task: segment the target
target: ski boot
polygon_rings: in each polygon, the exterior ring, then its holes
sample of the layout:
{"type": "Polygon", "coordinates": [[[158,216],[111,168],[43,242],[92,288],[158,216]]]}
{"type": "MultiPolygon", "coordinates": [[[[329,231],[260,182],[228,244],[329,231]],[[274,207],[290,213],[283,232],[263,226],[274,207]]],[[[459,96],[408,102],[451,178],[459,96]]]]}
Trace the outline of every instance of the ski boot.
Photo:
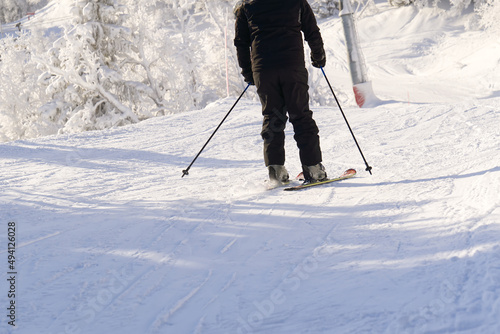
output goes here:
{"type": "Polygon", "coordinates": [[[268,167],[269,175],[269,179],[271,183],[282,184],[287,184],[289,181],[289,175],[284,165],[269,165],[268,167]]]}
{"type": "Polygon", "coordinates": [[[303,170],[303,174],[305,181],[305,183],[313,183],[321,181],[327,180],[327,174],[324,166],[320,163],[312,166],[306,166],[304,165],[302,166],[303,170]]]}

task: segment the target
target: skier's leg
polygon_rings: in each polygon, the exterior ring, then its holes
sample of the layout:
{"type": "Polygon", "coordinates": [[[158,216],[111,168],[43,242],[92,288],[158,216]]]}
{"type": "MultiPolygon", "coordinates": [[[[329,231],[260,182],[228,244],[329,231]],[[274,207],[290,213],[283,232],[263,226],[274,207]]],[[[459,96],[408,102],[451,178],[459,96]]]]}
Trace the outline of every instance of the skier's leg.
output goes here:
{"type": "Polygon", "coordinates": [[[285,161],[285,148],[284,150],[285,136],[284,131],[287,119],[284,104],[284,100],[279,83],[277,72],[274,70],[265,70],[267,71],[255,72],[254,75],[255,84],[262,105],[263,123],[261,135],[264,141],[264,159],[266,166],[273,165],[284,165],[285,161]]]}
{"type": "Polygon", "coordinates": [[[306,68],[299,68],[291,70],[281,71],[281,82],[283,89],[283,94],[291,123],[293,124],[296,142],[299,149],[300,158],[302,165],[311,166],[319,164],[322,160],[318,128],[313,118],[313,112],[309,109],[308,78],[308,74],[306,68]]]}

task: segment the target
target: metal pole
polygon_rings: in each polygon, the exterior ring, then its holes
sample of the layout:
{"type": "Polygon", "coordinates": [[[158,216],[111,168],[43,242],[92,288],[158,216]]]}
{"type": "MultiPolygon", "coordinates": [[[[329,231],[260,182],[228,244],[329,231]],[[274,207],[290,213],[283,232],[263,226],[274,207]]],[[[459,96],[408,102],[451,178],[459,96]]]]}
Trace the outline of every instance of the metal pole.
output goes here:
{"type": "Polygon", "coordinates": [[[361,83],[367,82],[368,80],[366,73],[364,61],[360,48],[353,16],[353,11],[350,0],[341,0],[340,3],[341,7],[340,16],[342,20],[348,54],[349,65],[353,84],[354,85],[361,83]]]}
{"type": "Polygon", "coordinates": [[[339,14],[342,20],[343,25],[348,57],[350,71],[353,85],[353,89],[356,101],[359,107],[367,107],[372,106],[380,101],[374,94],[371,83],[368,79],[365,62],[359,42],[353,15],[354,13],[350,0],[340,0],[341,10],[339,14]]]}

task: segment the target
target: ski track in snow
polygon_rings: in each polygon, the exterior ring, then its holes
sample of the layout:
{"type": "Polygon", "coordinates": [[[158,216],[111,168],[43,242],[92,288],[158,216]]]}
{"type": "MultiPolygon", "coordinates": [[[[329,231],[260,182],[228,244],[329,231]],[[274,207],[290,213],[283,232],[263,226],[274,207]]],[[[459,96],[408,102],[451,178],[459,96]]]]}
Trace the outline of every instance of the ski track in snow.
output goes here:
{"type": "MultiPolygon", "coordinates": [[[[395,9],[379,4],[379,11],[360,23],[364,52],[373,75],[375,92],[387,101],[376,108],[359,109],[350,101],[342,105],[373,172],[370,177],[336,106],[312,106],[319,126],[324,159],[329,175],[336,175],[353,166],[359,172],[355,178],[299,192],[265,189],[266,171],[262,163],[260,103],[243,99],[184,179],[181,174],[235,100],[222,99],[201,110],[162,117],[118,129],[17,141],[0,145],[0,219],[18,224],[17,265],[19,274],[18,327],[14,330],[1,320],[0,333],[216,333],[468,333],[500,333],[500,168],[499,147],[500,99],[494,83],[498,75],[490,69],[476,69],[478,56],[468,45],[484,37],[488,60],[494,62],[496,47],[484,33],[458,38],[459,27],[431,10],[395,9]],[[460,66],[469,79],[464,82],[461,72],[442,70],[460,66]],[[385,28],[397,12],[399,20],[385,28]],[[453,58],[454,53],[467,45],[467,50],[453,58]],[[396,26],[397,36],[387,33],[396,26]]],[[[338,49],[343,47],[338,20],[322,22],[322,32],[329,41],[327,53],[335,57],[325,69],[344,97],[351,91],[346,65],[338,49]]],[[[287,167],[292,176],[301,171],[291,126],[287,126],[287,167]]],[[[1,283],[0,305],[7,305],[6,285],[1,283]]],[[[6,240],[6,228],[0,231],[1,245],[6,240]]],[[[311,82],[319,82],[317,72],[311,72],[311,82]]],[[[6,269],[0,276],[6,282],[6,269]]]]}
{"type": "MultiPolygon", "coordinates": [[[[496,156],[499,131],[487,125],[498,122],[498,114],[481,105],[408,106],[400,104],[374,108],[370,114],[350,113],[375,175],[368,176],[348,136],[330,136],[345,130],[342,122],[330,122],[330,107],[315,108],[327,151],[325,163],[334,175],[348,167],[358,168],[358,176],[335,184],[290,194],[277,188],[266,192],[263,181],[267,175],[258,158],[261,143],[255,139],[244,159],[238,151],[226,151],[224,168],[220,168],[220,147],[237,133],[257,130],[258,104],[245,101],[238,109],[241,125],[226,128],[184,179],[179,175],[199,143],[198,138],[179,135],[173,140],[165,141],[175,123],[193,117],[193,113],[150,120],[136,126],[71,136],[64,146],[58,136],[4,144],[1,149],[14,157],[2,160],[2,205],[6,220],[17,220],[22,232],[20,269],[25,279],[22,292],[29,301],[18,311],[34,314],[33,320],[23,325],[28,333],[41,325],[48,333],[73,331],[88,332],[151,332],[212,333],[253,332],[257,333],[328,332],[332,327],[341,332],[364,332],[370,329],[383,333],[456,332],[494,331],[499,299],[498,219],[500,170],[496,156]],[[235,171],[245,182],[237,184],[226,173],[235,171]],[[171,147],[183,148],[171,160],[167,157],[171,147]],[[29,153],[17,158],[16,153],[29,148],[29,153]],[[65,159],[69,153],[79,159],[65,159]],[[347,166],[344,161],[358,162],[347,166]],[[44,304],[58,305],[47,309],[44,304]]],[[[288,140],[289,170],[295,174],[298,162],[292,140],[288,140]]],[[[209,122],[209,114],[196,112],[201,124],[209,122]]]]}

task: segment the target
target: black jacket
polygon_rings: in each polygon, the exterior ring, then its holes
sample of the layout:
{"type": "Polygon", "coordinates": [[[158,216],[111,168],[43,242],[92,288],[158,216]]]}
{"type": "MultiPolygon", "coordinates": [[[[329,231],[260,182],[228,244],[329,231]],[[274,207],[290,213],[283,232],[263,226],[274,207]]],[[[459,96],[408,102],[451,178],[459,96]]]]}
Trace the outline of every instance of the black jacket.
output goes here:
{"type": "Polygon", "coordinates": [[[234,44],[237,50],[238,61],[243,74],[268,68],[283,68],[304,67],[304,48],[301,30],[304,34],[304,38],[308,43],[311,50],[311,58],[320,60],[324,55],[323,43],[315,17],[307,0],[246,0],[240,2],[235,8],[236,19],[234,44]]]}

